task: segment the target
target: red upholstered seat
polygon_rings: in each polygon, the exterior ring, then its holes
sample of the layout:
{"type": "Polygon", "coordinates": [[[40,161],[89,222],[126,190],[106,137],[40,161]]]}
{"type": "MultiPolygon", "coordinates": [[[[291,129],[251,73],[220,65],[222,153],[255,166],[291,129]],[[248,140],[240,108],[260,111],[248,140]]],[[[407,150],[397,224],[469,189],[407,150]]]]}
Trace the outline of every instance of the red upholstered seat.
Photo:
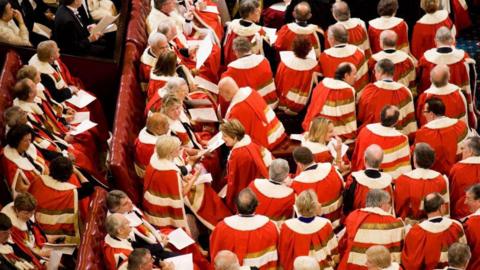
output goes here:
{"type": "Polygon", "coordinates": [[[128,24],[126,37],[126,41],[134,42],[138,49],[142,52],[147,45],[148,36],[146,30],[146,23],[145,21],[150,9],[149,8],[149,4],[142,3],[148,0],[137,0],[132,2],[132,8],[130,14],[130,20],[128,24]]]}
{"type": "Polygon", "coordinates": [[[141,128],[143,128],[145,121],[143,111],[145,107],[145,99],[142,93],[138,79],[136,67],[138,64],[140,52],[132,42],[126,42],[125,51],[124,64],[120,81],[120,86],[116,109],[111,147],[111,153],[110,168],[114,177],[115,186],[126,192],[135,204],[139,204],[142,190],[141,180],[136,175],[134,167],[134,153],[133,149],[134,141],[141,128]]]}
{"type": "Polygon", "coordinates": [[[106,191],[97,187],[92,197],[92,201],[89,214],[85,223],[85,228],[80,245],[78,250],[78,254],[76,270],[101,270],[105,269],[103,258],[102,244],[106,233],[105,231],[104,224],[107,212],[106,201],[106,191]]]}

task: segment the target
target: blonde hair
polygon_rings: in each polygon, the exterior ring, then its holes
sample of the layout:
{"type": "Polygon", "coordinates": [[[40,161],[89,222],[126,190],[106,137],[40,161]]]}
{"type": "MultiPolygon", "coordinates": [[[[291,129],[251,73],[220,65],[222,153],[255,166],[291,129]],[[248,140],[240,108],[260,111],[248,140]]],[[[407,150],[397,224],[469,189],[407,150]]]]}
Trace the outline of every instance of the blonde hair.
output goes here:
{"type": "Polygon", "coordinates": [[[23,65],[18,71],[16,75],[16,79],[19,80],[26,78],[30,79],[33,81],[35,78],[37,74],[37,70],[34,66],[28,65],[23,65]]]}
{"type": "Polygon", "coordinates": [[[175,137],[168,135],[162,135],[157,138],[157,139],[155,148],[157,156],[160,159],[169,159],[173,158],[172,153],[176,150],[181,146],[181,142],[180,141],[177,137],[175,137]]]}
{"type": "Polygon", "coordinates": [[[168,132],[169,126],[168,120],[167,116],[162,113],[153,113],[147,118],[146,125],[147,130],[151,132],[159,130],[162,134],[154,134],[157,135],[162,135],[168,132]]]}
{"type": "Polygon", "coordinates": [[[176,96],[173,94],[168,94],[163,98],[162,102],[161,111],[162,113],[166,113],[167,112],[169,108],[173,107],[175,105],[181,105],[182,103],[180,99],[176,96]]]}
{"type": "Polygon", "coordinates": [[[296,207],[299,214],[304,217],[313,217],[317,215],[317,208],[319,204],[317,195],[311,188],[300,193],[300,195],[296,198],[295,203],[295,207],[296,207]]]}
{"type": "Polygon", "coordinates": [[[242,124],[239,120],[235,119],[231,119],[231,120],[220,125],[220,131],[227,136],[228,136],[232,138],[236,138],[238,140],[242,140],[245,135],[245,130],[242,124]]]}
{"type": "Polygon", "coordinates": [[[391,264],[391,256],[389,251],[386,247],[379,245],[375,245],[377,246],[372,246],[366,250],[365,254],[366,254],[368,260],[375,265],[375,266],[383,269],[389,267],[391,264]]]}
{"type": "Polygon", "coordinates": [[[427,13],[433,13],[440,9],[440,1],[438,0],[421,0],[420,5],[423,10],[427,13]]]}
{"type": "Polygon", "coordinates": [[[329,127],[329,126],[332,122],[328,119],[321,117],[316,117],[311,123],[311,125],[306,139],[313,142],[322,143],[326,143],[326,135],[328,131],[329,127]]]}

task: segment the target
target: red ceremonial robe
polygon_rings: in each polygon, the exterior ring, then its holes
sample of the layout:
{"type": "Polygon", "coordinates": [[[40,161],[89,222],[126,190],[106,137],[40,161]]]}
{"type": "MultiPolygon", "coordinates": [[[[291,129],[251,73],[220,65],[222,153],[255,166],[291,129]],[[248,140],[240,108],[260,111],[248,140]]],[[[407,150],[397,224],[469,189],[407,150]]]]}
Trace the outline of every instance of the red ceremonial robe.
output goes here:
{"type": "Polygon", "coordinates": [[[475,102],[473,96],[475,92],[476,82],[475,61],[464,51],[459,49],[447,47],[442,47],[438,48],[434,48],[427,51],[425,53],[418,63],[417,75],[419,86],[419,94],[431,86],[430,74],[432,69],[437,65],[444,64],[448,66],[450,71],[450,78],[449,82],[461,88],[462,92],[466,99],[468,111],[468,116],[469,126],[474,128],[477,126],[475,102]]]}
{"type": "MultiPolygon", "coordinates": [[[[327,145],[321,143],[309,141],[310,140],[302,140],[301,142],[301,146],[308,148],[313,154],[315,163],[333,163],[335,158],[336,158],[336,150],[334,149],[330,143],[327,145]]],[[[350,161],[345,151],[341,157],[342,161],[346,164],[350,164],[350,161]]],[[[345,144],[343,147],[347,147],[345,144]]]]}
{"type": "Polygon", "coordinates": [[[451,168],[459,159],[461,151],[460,146],[467,137],[469,132],[465,123],[459,120],[446,117],[441,117],[426,124],[417,131],[414,145],[421,142],[428,143],[435,151],[435,161],[431,169],[439,172],[443,174],[448,174],[451,168]]]}
{"type": "Polygon", "coordinates": [[[220,250],[229,250],[236,254],[241,265],[244,266],[253,266],[257,267],[261,270],[272,270],[277,269],[277,263],[278,257],[277,253],[278,233],[276,225],[266,217],[261,215],[246,216],[235,215],[226,218],[217,224],[210,238],[210,256],[212,261],[220,250]]]}
{"type": "Polygon", "coordinates": [[[394,64],[394,73],[393,80],[397,82],[402,84],[410,90],[413,96],[417,95],[417,88],[415,79],[416,77],[415,68],[416,64],[410,55],[405,52],[401,50],[385,49],[387,50],[380,51],[374,54],[369,60],[368,64],[368,68],[371,74],[372,83],[375,79],[373,72],[375,66],[378,61],[383,59],[387,59],[391,60],[394,64]]]}
{"type": "Polygon", "coordinates": [[[442,268],[448,265],[448,249],[453,243],[458,242],[466,244],[467,242],[462,226],[458,221],[443,217],[440,222],[432,222],[441,218],[439,217],[434,217],[413,226],[407,234],[405,238],[405,245],[402,252],[402,265],[409,270],[430,270],[442,268]]]}
{"type": "Polygon", "coordinates": [[[313,95],[302,125],[302,126],[305,131],[309,130],[310,122],[315,118],[319,116],[327,118],[333,122],[334,126],[335,134],[339,136],[347,143],[352,142],[355,138],[357,127],[355,112],[355,90],[350,85],[343,81],[329,78],[325,78],[317,85],[313,91],[313,95]]]}
{"type": "Polygon", "coordinates": [[[291,186],[294,190],[296,195],[298,195],[303,191],[309,189],[313,189],[316,193],[318,197],[318,200],[322,207],[321,213],[323,217],[327,218],[331,221],[334,228],[337,228],[340,224],[340,219],[342,216],[342,207],[343,197],[342,195],[344,187],[343,179],[339,172],[329,163],[318,163],[307,168],[294,178],[291,186]]]}
{"type": "Polygon", "coordinates": [[[107,234],[105,237],[103,245],[103,256],[105,260],[105,265],[108,270],[115,270],[119,269],[123,265],[128,263],[128,257],[133,250],[131,243],[126,239],[122,239],[114,238],[107,234]]]}
{"type": "Polygon", "coordinates": [[[387,105],[393,105],[399,108],[399,118],[395,128],[411,138],[418,128],[415,119],[415,109],[413,101],[413,97],[409,89],[399,83],[389,80],[380,80],[376,82],[368,84],[357,98],[358,98],[357,114],[357,121],[362,124],[358,129],[360,130],[369,124],[381,122],[380,115],[383,108],[387,105]]]}
{"type": "Polygon", "coordinates": [[[157,140],[157,136],[150,134],[147,130],[145,126],[140,132],[134,143],[135,150],[134,151],[134,162],[136,174],[140,177],[143,178],[145,174],[145,170],[149,163],[152,156],[155,151],[155,145],[157,140]]]}
{"type": "Polygon", "coordinates": [[[223,38],[224,31],[219,14],[218,8],[216,2],[209,0],[203,1],[206,7],[202,9],[195,7],[193,13],[196,24],[203,28],[211,30],[216,43],[219,44],[223,38]]]}
{"type": "Polygon", "coordinates": [[[280,52],[280,59],[281,61],[278,66],[275,78],[276,89],[279,94],[280,102],[280,109],[289,110],[297,113],[304,109],[310,96],[312,89],[318,82],[318,75],[320,70],[317,61],[314,59],[306,58],[304,59],[296,57],[293,53],[294,52],[287,51],[283,52],[280,52]]]}
{"type": "Polygon", "coordinates": [[[267,104],[273,108],[276,108],[278,101],[275,85],[272,72],[269,61],[262,55],[251,54],[235,60],[229,63],[226,71],[222,75],[222,77],[229,77],[233,78],[239,87],[249,87],[256,90],[263,98],[267,104]]]}
{"type": "Polygon", "coordinates": [[[333,269],[336,263],[335,259],[338,259],[338,244],[337,239],[333,231],[333,226],[329,220],[321,217],[314,217],[312,221],[306,222],[296,218],[287,220],[282,226],[280,232],[278,249],[279,257],[279,262],[284,270],[293,270],[293,263],[295,258],[299,256],[311,256],[318,262],[322,269],[333,269]]]}
{"type": "Polygon", "coordinates": [[[307,26],[302,26],[294,22],[284,25],[278,30],[277,34],[277,38],[273,46],[277,52],[284,51],[292,51],[292,47],[293,41],[297,35],[301,35],[306,36],[310,41],[315,52],[318,57],[321,52],[321,47],[320,40],[318,35],[324,35],[323,30],[316,25],[312,24],[308,24],[307,26]]]}
{"type": "Polygon", "coordinates": [[[174,76],[169,76],[157,75],[153,73],[153,69],[152,68],[150,75],[150,79],[148,83],[147,90],[147,104],[150,104],[150,100],[154,97],[157,92],[166,85],[170,78],[177,77],[176,73],[174,76]]]}
{"type": "Polygon", "coordinates": [[[436,32],[440,27],[444,26],[449,28],[453,30],[453,34],[455,35],[456,31],[447,11],[445,10],[439,10],[433,13],[426,14],[421,18],[417,21],[414,27],[412,36],[411,49],[413,55],[416,59],[420,59],[423,55],[425,51],[435,47],[435,43],[434,40],[436,32]]]}
{"type": "MultiPolygon", "coordinates": [[[[348,43],[357,46],[362,49],[367,59],[371,57],[372,53],[370,48],[370,44],[366,26],[364,21],[358,18],[351,18],[345,21],[339,21],[334,25],[339,24],[343,25],[346,29],[348,33],[348,43]]],[[[328,32],[327,30],[327,37],[325,40],[325,48],[329,48],[333,45],[328,43],[328,32]]]]}
{"type": "Polygon", "coordinates": [[[476,156],[472,156],[460,161],[454,165],[451,170],[449,175],[449,179],[451,214],[452,218],[461,219],[472,213],[469,208],[465,202],[465,191],[472,186],[480,182],[480,157],[476,156]]]}
{"type": "Polygon", "coordinates": [[[258,205],[256,209],[256,213],[266,216],[271,220],[275,222],[279,225],[293,216],[293,206],[295,203],[295,194],[293,189],[283,184],[273,182],[267,179],[256,179],[247,186],[255,193],[258,201],[258,205]]]}
{"type": "MultiPolygon", "coordinates": [[[[148,83],[150,79],[150,76],[151,70],[155,65],[157,58],[152,54],[150,46],[148,46],[143,52],[140,58],[139,71],[139,75],[140,81],[142,85],[148,83]]],[[[145,90],[147,89],[142,89],[145,90]]]]}
{"type": "Polygon", "coordinates": [[[366,256],[365,251],[370,247],[376,245],[382,245],[389,249],[392,257],[392,261],[396,262],[400,262],[401,250],[405,233],[404,224],[400,218],[396,218],[391,214],[386,212],[380,208],[376,207],[359,209],[352,212],[345,220],[345,233],[339,238],[339,247],[341,260],[337,270],[366,270],[366,256]]]}
{"type": "Polygon", "coordinates": [[[427,122],[423,113],[424,107],[427,100],[434,97],[442,100],[445,106],[445,116],[455,119],[462,120],[468,126],[467,111],[467,104],[466,100],[458,86],[452,84],[448,84],[442,87],[437,87],[433,85],[419,96],[417,103],[417,109],[416,111],[419,124],[421,126],[425,125],[427,122]]]}
{"type": "Polygon", "coordinates": [[[274,112],[266,103],[257,91],[246,87],[244,88],[240,88],[231,101],[227,111],[225,120],[236,119],[241,122],[245,129],[245,133],[249,135],[254,142],[271,150],[281,143],[286,137],[285,130],[282,124],[278,119],[274,112]]]}
{"type": "Polygon", "coordinates": [[[333,78],[338,65],[344,62],[348,62],[352,64],[356,67],[357,71],[357,79],[354,86],[357,92],[361,91],[369,81],[368,68],[368,63],[364,53],[361,49],[356,46],[348,44],[340,44],[325,50],[320,56],[319,61],[319,65],[322,73],[324,77],[333,78]]]}
{"type": "Polygon", "coordinates": [[[388,30],[394,31],[397,35],[397,42],[396,49],[404,51],[406,53],[410,52],[409,46],[408,31],[408,26],[406,22],[402,19],[397,17],[392,16],[392,17],[383,16],[369,21],[368,34],[371,48],[373,55],[381,51],[382,51],[381,44],[380,35],[383,31],[388,30]]]}
{"type": "Polygon", "coordinates": [[[240,36],[245,37],[251,41],[252,45],[252,53],[257,54],[263,54],[263,42],[266,38],[266,34],[262,27],[252,22],[250,26],[244,26],[240,23],[241,19],[233,19],[228,25],[223,46],[224,64],[227,65],[231,62],[237,59],[237,58],[233,50],[233,42],[236,37],[240,36]]]}
{"type": "Polygon", "coordinates": [[[471,254],[472,255],[468,265],[467,270],[473,270],[480,269],[480,210],[477,210],[476,212],[468,216],[467,220],[463,224],[464,229],[468,244],[470,248],[471,254]]]}
{"type": "Polygon", "coordinates": [[[360,131],[356,143],[354,151],[352,155],[352,171],[360,170],[365,168],[364,159],[364,154],[366,150],[370,145],[375,144],[379,145],[383,149],[384,153],[383,161],[380,167],[383,171],[389,174],[394,178],[396,178],[403,173],[411,171],[410,156],[410,150],[408,137],[401,133],[393,127],[387,127],[383,126],[379,123],[374,124],[370,124],[360,131]]]}
{"type": "Polygon", "coordinates": [[[426,195],[435,192],[440,193],[448,206],[449,204],[449,197],[448,178],[435,171],[427,169],[418,168],[410,172],[404,174],[395,180],[395,189],[394,194],[395,204],[395,213],[400,217],[408,224],[414,224],[419,222],[427,217],[423,209],[423,200],[426,195]]]}
{"type": "Polygon", "coordinates": [[[452,10],[454,14],[454,23],[456,27],[456,28],[459,32],[471,26],[472,24],[468,10],[467,1],[463,0],[451,0],[452,10]]]}
{"type": "Polygon", "coordinates": [[[33,270],[43,270],[47,269],[45,265],[40,263],[33,253],[25,246],[16,242],[9,237],[4,244],[0,244],[0,255],[2,263],[2,268],[5,269],[33,270]],[[18,249],[24,254],[20,254],[19,252],[15,253],[14,245],[18,249]]]}
{"type": "Polygon", "coordinates": [[[393,198],[392,177],[386,173],[380,172],[380,178],[372,178],[365,174],[364,170],[356,171],[351,173],[347,180],[345,189],[349,189],[354,180],[356,184],[353,200],[353,205],[352,210],[360,209],[366,207],[366,200],[367,194],[370,190],[375,189],[381,189],[388,192],[392,199],[392,206],[393,204],[393,198]]]}

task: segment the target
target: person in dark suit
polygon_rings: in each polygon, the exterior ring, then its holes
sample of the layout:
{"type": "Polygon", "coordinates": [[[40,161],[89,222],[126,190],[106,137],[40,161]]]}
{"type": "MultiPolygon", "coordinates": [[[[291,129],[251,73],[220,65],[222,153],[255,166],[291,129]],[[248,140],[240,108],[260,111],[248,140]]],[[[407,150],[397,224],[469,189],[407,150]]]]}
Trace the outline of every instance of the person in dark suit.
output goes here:
{"type": "Polygon", "coordinates": [[[103,34],[101,33],[90,33],[89,31],[95,25],[86,25],[86,20],[79,14],[79,9],[82,5],[82,0],[63,0],[55,15],[54,29],[53,36],[59,47],[65,53],[77,55],[83,55],[87,54],[97,56],[104,56],[106,52],[106,46],[104,42],[101,38],[103,34]]]}
{"type": "Polygon", "coordinates": [[[40,42],[48,39],[48,37],[39,34],[34,32],[33,29],[34,23],[38,23],[43,25],[51,29],[53,29],[54,14],[44,2],[40,0],[9,0],[9,1],[13,8],[20,11],[24,19],[25,24],[29,32],[30,42],[35,46],[40,42]]]}

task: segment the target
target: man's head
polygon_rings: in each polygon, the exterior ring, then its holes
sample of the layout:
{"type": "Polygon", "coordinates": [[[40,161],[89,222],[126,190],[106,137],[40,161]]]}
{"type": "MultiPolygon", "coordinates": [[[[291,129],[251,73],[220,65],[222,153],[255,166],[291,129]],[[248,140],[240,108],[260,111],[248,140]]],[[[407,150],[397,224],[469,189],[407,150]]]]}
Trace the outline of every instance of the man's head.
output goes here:
{"type": "Polygon", "coordinates": [[[162,113],[152,113],[147,119],[146,123],[146,127],[147,131],[153,134],[153,135],[158,136],[166,134],[169,130],[169,124],[168,119],[166,115],[162,113]]]}
{"type": "Polygon", "coordinates": [[[49,166],[50,176],[54,179],[61,182],[67,182],[70,178],[73,173],[73,165],[72,161],[68,158],[63,156],[59,156],[51,161],[49,166]]]}
{"type": "Polygon", "coordinates": [[[367,193],[366,202],[366,207],[377,207],[382,209],[388,213],[391,209],[391,197],[389,193],[387,191],[379,189],[372,189],[367,193]]]}
{"type": "Polygon", "coordinates": [[[176,9],[176,1],[174,0],[154,0],[154,8],[166,14],[170,14],[172,12],[176,9]]]}
{"type": "Polygon", "coordinates": [[[443,216],[446,212],[446,206],[445,201],[439,193],[435,192],[426,195],[423,200],[424,211],[425,211],[428,217],[443,216]]]}
{"type": "Polygon", "coordinates": [[[255,193],[252,192],[250,188],[246,188],[239,192],[236,202],[237,210],[239,214],[244,215],[250,215],[254,214],[258,203],[255,193]]]}
{"type": "Polygon", "coordinates": [[[395,68],[395,64],[389,59],[385,58],[386,59],[382,59],[376,63],[375,68],[375,76],[377,80],[388,79],[392,80],[394,75],[395,68]]]}
{"type": "Polygon", "coordinates": [[[440,9],[440,0],[421,0],[420,3],[421,8],[427,13],[433,13],[440,9]]]}
{"type": "Polygon", "coordinates": [[[445,115],[445,111],[446,109],[444,104],[442,100],[438,98],[434,97],[427,99],[422,112],[426,119],[428,123],[429,122],[445,115]]]}
{"type": "Polygon", "coordinates": [[[295,258],[294,263],[293,269],[296,270],[320,270],[320,267],[316,259],[312,257],[306,256],[299,256],[295,258]]]}
{"type": "Polygon", "coordinates": [[[303,2],[298,3],[295,7],[293,11],[293,16],[297,22],[304,22],[308,21],[311,17],[312,16],[311,11],[310,4],[309,6],[308,2],[303,1],[303,2]]]}
{"type": "Polygon", "coordinates": [[[154,269],[153,266],[153,259],[151,254],[149,250],[145,248],[137,248],[132,251],[128,258],[128,261],[127,270],[150,270],[154,269]]]}
{"type": "Polygon", "coordinates": [[[469,209],[472,213],[480,209],[480,184],[474,184],[476,185],[472,185],[466,192],[465,197],[465,203],[469,208],[469,209]]]}
{"type": "Polygon", "coordinates": [[[168,94],[172,94],[176,96],[180,101],[184,101],[187,96],[189,92],[189,87],[185,79],[184,79],[180,77],[174,77],[169,79],[165,87],[167,91],[168,94]]]}
{"type": "Polygon", "coordinates": [[[380,115],[381,125],[385,127],[394,127],[397,123],[400,115],[399,110],[396,106],[392,105],[386,105],[382,110],[380,115]]]}
{"type": "Polygon", "coordinates": [[[154,32],[149,35],[148,42],[148,44],[152,53],[153,54],[157,57],[164,52],[168,50],[169,47],[167,37],[163,34],[158,32],[154,32]]]}
{"type": "Polygon", "coordinates": [[[11,5],[8,0],[0,0],[0,19],[6,22],[9,22],[13,17],[13,9],[11,5]]]}
{"type": "Polygon", "coordinates": [[[132,202],[126,193],[120,190],[112,190],[107,194],[106,203],[108,210],[112,213],[117,213],[124,214],[129,212],[133,210],[133,204],[132,202]]]}
{"type": "Polygon", "coordinates": [[[462,159],[464,159],[475,156],[476,157],[480,156],[480,137],[478,136],[471,136],[473,137],[468,137],[465,141],[461,146],[462,155],[462,159]]]}
{"type": "Polygon", "coordinates": [[[385,247],[381,245],[375,245],[367,249],[365,253],[367,258],[366,265],[366,267],[370,270],[376,270],[387,269],[391,264],[391,255],[388,249],[385,247]]]}
{"type": "Polygon", "coordinates": [[[366,168],[379,169],[381,164],[383,160],[383,156],[384,156],[383,150],[380,146],[376,144],[372,144],[366,148],[364,155],[365,164],[366,168]]]}
{"type": "Polygon", "coordinates": [[[293,153],[292,153],[294,160],[299,168],[301,170],[305,169],[305,168],[313,163],[314,163],[314,157],[312,152],[309,148],[300,146],[294,149],[293,153]]]}
{"type": "Polygon", "coordinates": [[[434,150],[429,144],[425,143],[419,143],[415,145],[414,154],[413,152],[414,166],[415,168],[430,169],[433,164],[435,160],[435,152],[434,150]]]}
{"type": "Polygon", "coordinates": [[[27,124],[28,120],[28,114],[24,111],[18,106],[12,106],[4,111],[3,116],[5,120],[5,122],[8,127],[12,127],[16,125],[23,125],[27,124]]]}
{"type": "Polygon", "coordinates": [[[222,250],[217,253],[217,254],[214,259],[214,269],[217,270],[239,270],[240,268],[240,264],[236,255],[236,254],[228,250],[222,250]]]}
{"type": "Polygon", "coordinates": [[[37,201],[34,196],[29,193],[19,193],[15,198],[13,208],[18,219],[24,222],[26,222],[30,220],[34,214],[37,206],[37,201]]]}
{"type": "Polygon", "coordinates": [[[12,226],[11,219],[5,214],[0,212],[0,244],[5,244],[9,238],[10,236],[10,230],[12,226]]]}
{"type": "Polygon", "coordinates": [[[287,161],[279,158],[280,159],[274,159],[271,164],[269,168],[269,175],[271,180],[277,183],[283,183],[289,175],[289,165],[287,161]]]}
{"type": "Polygon", "coordinates": [[[469,246],[466,244],[457,242],[451,245],[448,250],[448,264],[450,267],[454,267],[457,269],[466,269],[469,261],[471,258],[471,252],[469,246]]]}
{"type": "Polygon", "coordinates": [[[37,55],[38,59],[42,62],[45,62],[52,63],[60,57],[60,50],[57,45],[55,41],[51,40],[46,40],[48,41],[43,41],[38,44],[37,49],[37,55]]]}
{"type": "Polygon", "coordinates": [[[129,237],[131,230],[128,219],[123,215],[118,213],[114,213],[106,218],[105,225],[106,230],[108,234],[112,237],[116,237],[122,239],[126,239],[129,237]]]}
{"type": "Polygon", "coordinates": [[[328,36],[327,34],[328,42],[333,46],[348,43],[348,39],[349,35],[347,29],[341,24],[337,24],[330,26],[328,29],[328,36]]]}
{"type": "Polygon", "coordinates": [[[389,30],[385,30],[381,32],[380,37],[380,44],[381,48],[385,50],[388,49],[396,49],[397,44],[398,36],[395,31],[389,30]]]}
{"type": "Polygon", "coordinates": [[[342,21],[346,21],[350,19],[350,11],[349,7],[347,3],[343,1],[336,1],[332,6],[332,14],[335,19],[336,20],[342,22],[342,21]]]}
{"type": "Polygon", "coordinates": [[[256,0],[243,0],[240,2],[239,11],[240,18],[251,21],[255,23],[259,22],[261,14],[261,10],[259,2],[256,0]]]}
{"type": "Polygon", "coordinates": [[[430,74],[430,78],[433,85],[438,88],[446,86],[449,82],[450,76],[450,71],[448,66],[443,64],[439,65],[437,65],[431,70],[430,74]]]}
{"type": "Polygon", "coordinates": [[[171,40],[176,37],[177,33],[176,27],[174,23],[170,20],[167,20],[160,22],[157,28],[157,32],[162,34],[166,37],[167,41],[167,42],[171,40]]]}
{"type": "Polygon", "coordinates": [[[40,74],[34,66],[30,65],[23,65],[18,71],[16,75],[17,80],[21,80],[25,78],[27,78],[31,80],[36,84],[38,84],[41,80],[41,76],[40,74]]]}
{"type": "Polygon", "coordinates": [[[293,41],[292,47],[292,51],[293,51],[295,56],[299,58],[305,59],[311,50],[312,49],[312,45],[310,39],[305,35],[296,35],[296,36],[293,41]]]}
{"type": "Polygon", "coordinates": [[[251,54],[252,45],[250,41],[245,37],[238,36],[240,37],[236,37],[233,42],[233,50],[238,59],[246,55],[251,54]]]}
{"type": "Polygon", "coordinates": [[[356,80],[357,69],[356,68],[353,64],[346,62],[342,62],[337,68],[335,72],[334,79],[338,80],[342,80],[352,86],[355,84],[356,80]]]}
{"type": "Polygon", "coordinates": [[[435,37],[435,41],[436,47],[449,47],[454,45],[455,40],[450,29],[444,26],[441,26],[437,31],[435,37]]]}
{"type": "Polygon", "coordinates": [[[377,6],[377,12],[379,16],[391,17],[395,15],[397,11],[398,7],[398,1],[396,0],[380,0],[377,6]]]}
{"type": "Polygon", "coordinates": [[[296,210],[297,210],[299,215],[303,217],[309,218],[314,217],[321,214],[321,205],[318,201],[318,199],[317,195],[313,189],[309,189],[302,192],[301,192],[299,196],[296,198],[295,203],[296,210]]]}
{"type": "Polygon", "coordinates": [[[234,96],[235,96],[239,89],[238,85],[237,84],[233,78],[229,77],[225,77],[220,80],[218,84],[219,94],[227,101],[231,101],[234,96]]]}
{"type": "Polygon", "coordinates": [[[20,80],[13,86],[12,92],[13,96],[23,101],[32,102],[37,95],[37,88],[35,83],[31,80],[27,78],[25,78],[20,80]]]}

